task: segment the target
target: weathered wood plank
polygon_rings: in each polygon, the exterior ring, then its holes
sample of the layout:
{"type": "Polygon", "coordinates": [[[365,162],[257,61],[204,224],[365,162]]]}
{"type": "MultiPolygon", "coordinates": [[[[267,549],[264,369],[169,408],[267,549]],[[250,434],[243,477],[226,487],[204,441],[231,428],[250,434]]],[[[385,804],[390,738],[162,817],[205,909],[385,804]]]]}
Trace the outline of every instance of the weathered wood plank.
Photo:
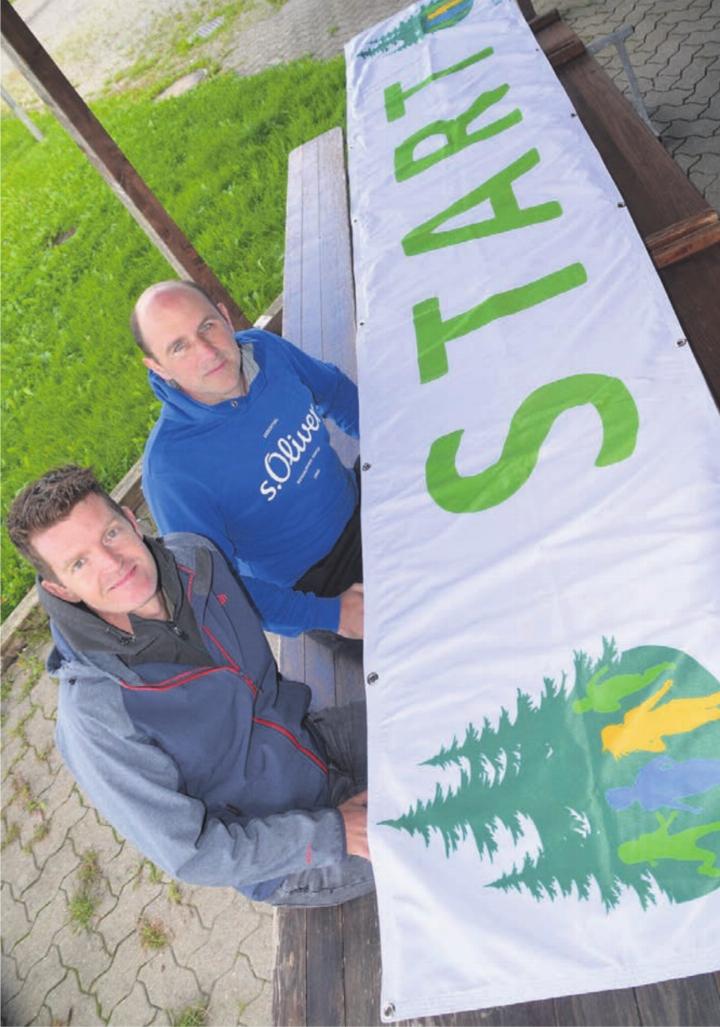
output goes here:
{"type": "Polygon", "coordinates": [[[305,643],[305,681],[311,686],[313,694],[312,709],[319,709],[336,704],[336,690],[333,653],[329,646],[306,636],[305,643]]]}
{"type": "Polygon", "coordinates": [[[693,977],[669,981],[637,988],[635,991],[642,1024],[652,1027],[671,1027],[676,1024],[685,1027],[716,1027],[720,1022],[720,998],[714,974],[705,974],[693,977]]]}
{"type": "Polygon", "coordinates": [[[599,1023],[609,1027],[632,1027],[641,1023],[638,1007],[633,989],[617,990],[564,997],[555,999],[556,1021],[559,1027],[593,1027],[599,1023]]]}
{"type": "Polygon", "coordinates": [[[539,44],[552,66],[556,68],[581,55],[585,52],[585,46],[574,31],[572,31],[560,18],[554,18],[546,21],[544,26],[535,30],[536,37],[539,44]]]}
{"type": "MultiPolygon", "coordinates": [[[[355,345],[355,309],[345,157],[342,132],[339,128],[319,136],[318,146],[319,166],[319,193],[321,197],[320,244],[322,359],[334,363],[355,381],[357,380],[355,345]]],[[[331,424],[330,433],[332,443],[344,463],[349,466],[354,462],[358,452],[358,443],[331,424]]]]}
{"type": "Polygon", "coordinates": [[[536,34],[560,19],[560,14],[556,7],[549,11],[533,18],[528,23],[531,30],[536,34]]]}
{"type": "Polygon", "coordinates": [[[283,276],[283,331],[286,337],[300,345],[298,338],[302,321],[303,288],[302,275],[303,231],[302,206],[302,178],[303,147],[292,150],[288,158],[288,180],[286,206],[285,250],[283,276]]]}
{"type": "Polygon", "coordinates": [[[306,1027],[307,1022],[306,1007],[306,988],[307,976],[306,953],[307,946],[306,911],[302,909],[277,909],[275,913],[276,944],[275,967],[273,977],[273,998],[272,1003],[273,1023],[293,1027],[306,1027]]]}
{"type": "Polygon", "coordinates": [[[345,985],[343,971],[343,915],[341,906],[307,910],[307,1023],[313,1027],[335,1027],[346,1023],[345,1010],[345,985]]]}
{"type": "Polygon", "coordinates": [[[718,343],[718,326],[720,322],[720,291],[716,284],[720,279],[720,247],[716,246],[685,261],[664,269],[659,273],[694,354],[703,373],[717,405],[720,410],[720,347],[718,343]]]}
{"type": "Polygon", "coordinates": [[[346,1020],[347,1025],[372,1027],[381,1023],[379,1003],[380,997],[381,971],[378,918],[376,896],[373,894],[354,900],[343,907],[343,932],[346,1020]]]}
{"type": "Polygon", "coordinates": [[[291,339],[312,357],[322,358],[322,316],[323,286],[321,270],[321,253],[320,236],[321,224],[319,146],[317,139],[312,141],[304,147],[302,165],[302,314],[298,334],[291,339]]]}
{"type": "Polygon", "coordinates": [[[355,701],[365,701],[365,684],[363,674],[362,649],[361,645],[353,643],[341,647],[335,654],[336,701],[339,706],[355,701]]]}
{"type": "Polygon", "coordinates": [[[663,242],[654,241],[648,245],[655,267],[659,269],[670,266],[702,252],[710,247],[720,243],[720,223],[717,219],[713,222],[688,231],[683,235],[671,241],[663,242]]]}

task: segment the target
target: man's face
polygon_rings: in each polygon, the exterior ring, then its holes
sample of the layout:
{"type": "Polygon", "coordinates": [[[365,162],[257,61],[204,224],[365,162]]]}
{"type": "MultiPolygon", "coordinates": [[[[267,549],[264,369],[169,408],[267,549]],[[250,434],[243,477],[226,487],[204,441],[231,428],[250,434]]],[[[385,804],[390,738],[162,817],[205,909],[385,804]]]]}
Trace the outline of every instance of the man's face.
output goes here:
{"type": "Polygon", "coordinates": [[[48,592],[70,602],[82,602],[111,623],[117,616],[133,613],[143,616],[143,607],[155,597],[158,589],[158,574],[154,558],[145,544],[132,512],[126,509],[127,518],[111,508],[100,495],[92,493],[75,505],[67,518],[32,536],[32,546],[56,577],[57,581],[44,580],[43,585],[48,592]]]}
{"type": "Polygon", "coordinates": [[[152,354],[144,359],[144,364],[165,380],[174,380],[180,389],[199,402],[212,405],[242,394],[240,379],[241,355],[225,308],[215,309],[200,293],[180,287],[171,287],[152,294],[138,311],[138,317],[145,340],[152,354]]]}

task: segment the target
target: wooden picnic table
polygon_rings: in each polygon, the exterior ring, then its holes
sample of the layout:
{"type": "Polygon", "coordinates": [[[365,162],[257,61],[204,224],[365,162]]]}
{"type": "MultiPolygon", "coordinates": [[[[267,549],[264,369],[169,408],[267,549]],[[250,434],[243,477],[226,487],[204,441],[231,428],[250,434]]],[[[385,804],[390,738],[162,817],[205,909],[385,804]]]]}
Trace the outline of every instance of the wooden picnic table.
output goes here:
{"type": "MultiPolygon", "coordinates": [[[[529,0],[518,2],[620,192],[649,250],[718,407],[720,403],[720,244],[720,222],[711,209],[574,34],[554,12],[537,18],[529,0]]],[[[341,132],[336,129],[294,150],[289,162],[283,334],[306,351],[337,364],[355,379],[355,317],[346,172],[341,132]]],[[[287,909],[277,911],[278,944],[274,980],[273,1021],[279,1025],[380,1025],[380,952],[376,899],[371,895],[332,909],[287,909]]],[[[573,996],[411,1021],[415,1024],[554,1025],[575,1024],[720,1025],[720,974],[706,974],[642,987],[573,996]]],[[[344,703],[364,695],[363,671],[359,660],[341,649],[333,651],[305,637],[281,642],[280,669],[285,676],[308,681],[314,689],[316,706],[344,703]]],[[[337,446],[348,465],[356,457],[356,448],[338,432],[337,446]]]]}

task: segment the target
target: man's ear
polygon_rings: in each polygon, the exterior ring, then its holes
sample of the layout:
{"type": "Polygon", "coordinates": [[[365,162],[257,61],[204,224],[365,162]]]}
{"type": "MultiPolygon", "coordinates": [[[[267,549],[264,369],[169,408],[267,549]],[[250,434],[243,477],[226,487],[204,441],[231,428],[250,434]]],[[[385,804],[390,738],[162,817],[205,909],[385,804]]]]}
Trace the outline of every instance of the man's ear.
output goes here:
{"type": "Polygon", "coordinates": [[[220,311],[224,319],[227,323],[230,329],[230,330],[234,332],[234,327],[230,316],[226,306],[221,302],[217,304],[218,311],[220,311]]]}
{"type": "Polygon", "coordinates": [[[142,358],[143,364],[149,369],[155,373],[164,380],[169,381],[171,378],[171,372],[165,370],[154,358],[147,356],[142,358]]]}
{"type": "Polygon", "coordinates": [[[125,517],[129,521],[132,526],[134,531],[139,538],[143,538],[144,534],[133,511],[127,506],[123,505],[121,508],[125,517]]]}
{"type": "Polygon", "coordinates": [[[74,592],[59,583],[41,579],[41,586],[50,594],[65,601],[73,603],[77,603],[81,602],[81,597],[74,592]]]}

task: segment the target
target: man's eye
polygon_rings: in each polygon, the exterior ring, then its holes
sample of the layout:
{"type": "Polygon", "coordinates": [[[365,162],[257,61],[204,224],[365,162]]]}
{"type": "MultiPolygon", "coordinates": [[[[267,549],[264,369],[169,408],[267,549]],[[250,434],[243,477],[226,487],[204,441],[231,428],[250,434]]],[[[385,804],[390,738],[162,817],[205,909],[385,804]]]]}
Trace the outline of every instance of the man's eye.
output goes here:
{"type": "Polygon", "coordinates": [[[181,353],[185,347],[185,342],[178,342],[173,345],[171,352],[174,355],[181,353]]]}
{"type": "Polygon", "coordinates": [[[84,558],[80,558],[74,562],[71,567],[71,571],[75,572],[79,570],[84,566],[85,562],[84,558]]]}
{"type": "Polygon", "coordinates": [[[109,541],[113,539],[119,534],[119,530],[117,527],[113,527],[108,530],[106,537],[109,541]]]}

